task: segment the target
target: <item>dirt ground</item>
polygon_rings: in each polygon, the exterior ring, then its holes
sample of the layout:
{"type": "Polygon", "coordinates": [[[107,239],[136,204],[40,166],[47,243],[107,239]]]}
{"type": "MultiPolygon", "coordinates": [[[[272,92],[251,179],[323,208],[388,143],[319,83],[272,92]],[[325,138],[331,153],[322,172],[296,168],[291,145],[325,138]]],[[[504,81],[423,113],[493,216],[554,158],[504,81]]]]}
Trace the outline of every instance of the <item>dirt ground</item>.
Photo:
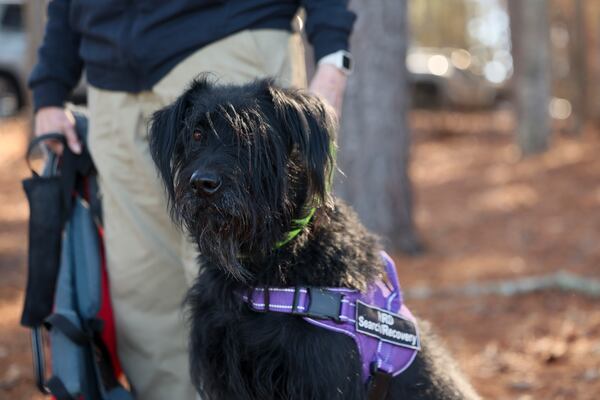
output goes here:
{"type": "MultiPolygon", "coordinates": [[[[417,226],[427,251],[420,257],[395,256],[403,286],[410,294],[415,287],[432,290],[432,296],[408,296],[407,301],[415,313],[431,322],[483,397],[490,399],[567,399],[590,400],[600,398],[600,299],[563,291],[541,291],[513,296],[493,295],[471,295],[457,291],[450,295],[438,294],[444,290],[476,283],[545,275],[565,270],[590,280],[600,280],[600,156],[600,132],[590,128],[580,137],[555,137],[551,149],[543,155],[522,160],[512,143],[513,122],[509,113],[432,115],[415,111],[411,117],[414,134],[412,174],[415,188],[417,226]]],[[[22,157],[26,140],[23,120],[0,122],[0,338],[0,399],[41,399],[33,387],[28,332],[18,326],[25,278],[27,209],[19,182],[27,173],[22,157]]]]}

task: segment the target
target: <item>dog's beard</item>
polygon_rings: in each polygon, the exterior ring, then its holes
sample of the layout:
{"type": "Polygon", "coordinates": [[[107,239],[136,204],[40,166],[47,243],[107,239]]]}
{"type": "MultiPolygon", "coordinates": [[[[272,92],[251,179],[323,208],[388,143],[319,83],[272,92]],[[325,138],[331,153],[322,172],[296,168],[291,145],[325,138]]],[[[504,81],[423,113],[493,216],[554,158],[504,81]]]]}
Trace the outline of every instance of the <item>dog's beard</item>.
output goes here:
{"type": "Polygon", "coordinates": [[[233,278],[244,283],[252,278],[252,273],[244,267],[243,262],[251,256],[267,253],[272,249],[277,237],[279,230],[273,227],[277,225],[273,212],[255,203],[244,202],[250,198],[241,193],[242,188],[237,187],[232,191],[226,191],[219,196],[218,200],[208,201],[187,190],[178,191],[175,206],[175,213],[184,227],[197,245],[200,254],[218,265],[233,278]],[[236,193],[236,189],[241,192],[236,193]]]}

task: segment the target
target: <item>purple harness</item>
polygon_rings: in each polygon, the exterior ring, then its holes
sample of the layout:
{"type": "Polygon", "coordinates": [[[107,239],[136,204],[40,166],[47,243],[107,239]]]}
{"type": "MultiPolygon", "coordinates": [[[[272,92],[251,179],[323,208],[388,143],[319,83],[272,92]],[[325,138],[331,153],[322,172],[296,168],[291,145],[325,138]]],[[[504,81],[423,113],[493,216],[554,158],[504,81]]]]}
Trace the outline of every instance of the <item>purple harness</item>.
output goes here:
{"type": "Polygon", "coordinates": [[[397,376],[411,365],[420,347],[420,343],[415,318],[403,303],[402,295],[393,260],[383,251],[382,256],[385,262],[388,279],[392,287],[380,280],[370,284],[365,294],[355,290],[340,288],[303,287],[279,288],[256,288],[242,297],[255,312],[279,312],[302,316],[308,322],[316,326],[352,337],[356,342],[362,361],[363,378],[366,383],[375,373],[384,373],[390,376],[397,376]]]}

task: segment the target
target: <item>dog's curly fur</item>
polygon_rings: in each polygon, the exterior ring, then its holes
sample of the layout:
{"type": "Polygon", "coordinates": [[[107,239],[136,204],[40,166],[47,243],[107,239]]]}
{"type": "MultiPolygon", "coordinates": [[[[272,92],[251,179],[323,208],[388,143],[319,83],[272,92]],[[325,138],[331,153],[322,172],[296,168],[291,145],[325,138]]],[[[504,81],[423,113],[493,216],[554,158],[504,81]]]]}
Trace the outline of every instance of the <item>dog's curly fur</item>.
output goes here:
{"type": "MultiPolygon", "coordinates": [[[[300,286],[347,287],[361,290],[382,275],[384,268],[377,239],[362,226],[353,212],[339,200],[334,200],[328,190],[335,163],[334,121],[321,100],[299,91],[279,88],[267,79],[242,86],[217,86],[203,78],[195,81],[175,103],[155,113],[150,133],[150,150],[166,188],[173,218],[189,232],[202,254],[202,269],[187,298],[191,322],[190,353],[192,379],[203,399],[365,399],[367,394],[361,373],[361,362],[355,342],[347,336],[310,325],[297,315],[252,312],[239,298],[241,288],[264,286],[300,286]],[[312,206],[317,210],[309,225],[293,240],[281,247],[275,246],[292,227],[294,219],[304,217],[312,206]],[[206,194],[190,183],[194,173],[207,174],[218,182],[218,189],[206,194]]],[[[429,333],[426,324],[421,324],[422,348],[411,368],[393,380],[388,399],[461,399],[478,397],[429,333]]]]}

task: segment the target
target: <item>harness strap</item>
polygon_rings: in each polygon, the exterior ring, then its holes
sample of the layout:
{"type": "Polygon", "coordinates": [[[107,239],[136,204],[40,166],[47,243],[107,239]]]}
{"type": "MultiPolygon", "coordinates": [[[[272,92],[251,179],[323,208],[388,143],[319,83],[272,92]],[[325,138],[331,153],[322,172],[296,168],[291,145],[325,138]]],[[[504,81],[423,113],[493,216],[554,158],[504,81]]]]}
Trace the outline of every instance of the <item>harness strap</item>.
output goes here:
{"type": "Polygon", "coordinates": [[[242,297],[255,312],[279,312],[319,319],[329,319],[338,322],[347,322],[354,323],[355,304],[346,297],[352,294],[358,294],[358,291],[349,289],[331,288],[307,287],[283,288],[267,288],[251,288],[247,294],[242,297]]]}
{"type": "Polygon", "coordinates": [[[57,329],[73,342],[81,346],[88,344],[91,338],[82,330],[75,324],[62,314],[55,313],[51,315],[46,319],[45,324],[48,329],[57,329]]]}
{"type": "Polygon", "coordinates": [[[367,400],[379,400],[386,399],[387,397],[393,376],[391,374],[378,370],[373,370],[369,383],[367,400]]]}
{"type": "Polygon", "coordinates": [[[71,396],[61,380],[57,376],[52,376],[46,383],[47,388],[54,397],[58,400],[75,400],[75,398],[71,396]]]}
{"type": "Polygon", "coordinates": [[[63,314],[55,313],[45,319],[45,325],[48,330],[53,329],[57,329],[73,342],[81,346],[87,345],[93,341],[94,337],[93,332],[100,332],[103,327],[103,321],[95,318],[87,320],[84,324],[84,328],[83,329],[79,327],[63,314]]]}

